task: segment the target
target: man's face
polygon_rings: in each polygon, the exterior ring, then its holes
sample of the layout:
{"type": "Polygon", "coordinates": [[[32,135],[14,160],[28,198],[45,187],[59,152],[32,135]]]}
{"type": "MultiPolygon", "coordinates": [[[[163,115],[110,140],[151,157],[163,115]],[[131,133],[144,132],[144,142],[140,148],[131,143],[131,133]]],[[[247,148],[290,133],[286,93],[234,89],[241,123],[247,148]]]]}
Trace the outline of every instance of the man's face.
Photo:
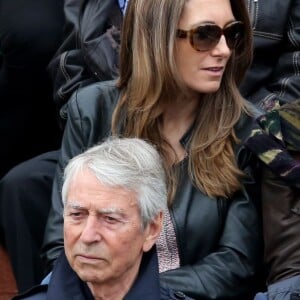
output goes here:
{"type": "Polygon", "coordinates": [[[105,186],[98,181],[94,175],[87,170],[85,170],[74,178],[69,188],[64,214],[64,230],[65,252],[70,265],[83,281],[95,284],[113,284],[115,281],[118,285],[123,281],[133,281],[138,271],[143,251],[148,251],[154,243],[151,238],[152,233],[149,224],[143,231],[141,223],[141,219],[135,193],[126,189],[118,187],[105,186]]]}

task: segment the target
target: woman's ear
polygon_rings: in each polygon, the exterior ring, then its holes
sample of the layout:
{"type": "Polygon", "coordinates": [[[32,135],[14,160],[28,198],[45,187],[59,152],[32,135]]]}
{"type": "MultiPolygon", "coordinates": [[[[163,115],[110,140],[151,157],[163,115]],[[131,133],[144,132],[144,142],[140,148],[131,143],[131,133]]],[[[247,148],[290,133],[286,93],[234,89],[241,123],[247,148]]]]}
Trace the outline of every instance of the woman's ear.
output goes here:
{"type": "Polygon", "coordinates": [[[145,252],[149,251],[156,242],[160,233],[162,229],[163,223],[163,212],[161,211],[150,224],[148,224],[144,231],[145,236],[145,240],[143,246],[143,251],[145,252]]]}

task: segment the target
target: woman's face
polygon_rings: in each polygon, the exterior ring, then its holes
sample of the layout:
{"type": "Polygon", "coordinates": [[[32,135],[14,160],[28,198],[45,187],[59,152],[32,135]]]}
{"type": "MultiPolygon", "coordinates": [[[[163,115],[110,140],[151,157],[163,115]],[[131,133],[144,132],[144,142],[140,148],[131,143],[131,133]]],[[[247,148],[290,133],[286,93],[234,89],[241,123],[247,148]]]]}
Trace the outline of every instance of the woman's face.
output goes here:
{"type": "MultiPolygon", "coordinates": [[[[231,51],[228,47],[223,34],[216,46],[209,50],[205,51],[196,51],[191,45],[188,38],[176,38],[175,47],[175,60],[181,77],[185,85],[191,92],[204,93],[212,93],[218,90],[225,70],[226,65],[231,55],[231,51]]],[[[215,24],[222,28],[234,21],[235,19],[232,12],[231,5],[229,0],[187,0],[184,7],[177,29],[188,30],[193,29],[203,24],[215,24]]]]}

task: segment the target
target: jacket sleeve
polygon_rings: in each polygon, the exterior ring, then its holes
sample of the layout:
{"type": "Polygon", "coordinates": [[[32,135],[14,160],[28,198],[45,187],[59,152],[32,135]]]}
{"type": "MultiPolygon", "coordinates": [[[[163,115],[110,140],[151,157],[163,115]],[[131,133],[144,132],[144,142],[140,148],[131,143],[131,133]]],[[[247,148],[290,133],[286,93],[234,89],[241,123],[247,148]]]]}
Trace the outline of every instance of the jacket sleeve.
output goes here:
{"type": "MultiPolygon", "coordinates": [[[[48,70],[53,82],[53,96],[57,109],[61,113],[61,109],[68,101],[75,90],[98,81],[110,80],[117,77],[118,72],[119,30],[122,20],[121,12],[117,2],[109,0],[84,0],[80,1],[76,0],[66,0],[64,8],[66,21],[64,41],[48,65],[48,70]]],[[[64,120],[62,117],[59,121],[62,128],[64,127],[64,120]]]]}
{"type": "MultiPolygon", "coordinates": [[[[300,97],[300,0],[292,0],[290,6],[286,28],[284,31],[281,54],[278,58],[266,83],[257,90],[253,90],[251,94],[247,97],[251,102],[256,104],[265,110],[272,108],[272,103],[275,99],[279,100],[281,104],[292,101],[300,97]]],[[[254,39],[256,34],[254,30],[254,39]]],[[[263,68],[262,64],[259,68],[263,68]]],[[[255,61],[255,55],[254,57],[254,63],[255,61]]]]}
{"type": "Polygon", "coordinates": [[[64,132],[61,149],[54,179],[52,192],[51,207],[48,217],[44,238],[44,244],[42,252],[42,258],[46,267],[47,274],[51,270],[54,262],[63,248],[63,205],[61,195],[61,191],[63,176],[63,171],[69,159],[82,152],[85,143],[83,134],[81,134],[82,130],[82,124],[75,100],[77,93],[76,91],[70,100],[70,104],[68,106],[68,116],[66,126],[64,132]]]}
{"type": "MultiPolygon", "coordinates": [[[[245,299],[245,295],[247,295],[254,286],[254,276],[261,262],[262,245],[261,228],[256,207],[244,188],[244,190],[236,194],[230,201],[227,213],[224,219],[224,228],[217,246],[215,250],[205,257],[199,259],[192,264],[183,266],[160,274],[162,283],[170,288],[181,291],[196,299],[245,299]]],[[[209,234],[209,227],[206,232],[209,234]]]]}

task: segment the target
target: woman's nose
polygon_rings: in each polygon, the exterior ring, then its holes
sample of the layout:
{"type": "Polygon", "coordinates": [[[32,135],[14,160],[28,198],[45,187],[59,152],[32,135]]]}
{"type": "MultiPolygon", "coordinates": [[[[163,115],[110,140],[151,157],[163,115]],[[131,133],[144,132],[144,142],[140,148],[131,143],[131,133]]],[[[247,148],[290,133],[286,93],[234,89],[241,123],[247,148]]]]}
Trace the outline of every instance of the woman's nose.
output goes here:
{"type": "Polygon", "coordinates": [[[228,46],[226,39],[224,35],[222,35],[218,43],[212,50],[213,55],[225,57],[229,57],[231,53],[231,49],[228,46]]]}

